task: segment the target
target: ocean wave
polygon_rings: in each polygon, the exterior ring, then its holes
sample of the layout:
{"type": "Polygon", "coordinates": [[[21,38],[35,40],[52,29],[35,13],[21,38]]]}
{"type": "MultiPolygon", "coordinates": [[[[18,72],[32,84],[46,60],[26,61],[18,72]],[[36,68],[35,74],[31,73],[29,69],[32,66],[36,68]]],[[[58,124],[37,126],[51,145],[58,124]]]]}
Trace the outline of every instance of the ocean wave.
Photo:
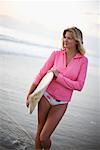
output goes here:
{"type": "MultiPolygon", "coordinates": [[[[39,40],[36,44],[36,42],[34,42],[27,40],[19,38],[17,38],[15,37],[10,35],[0,34],[0,53],[13,54],[19,55],[32,56],[32,57],[35,56],[42,57],[44,58],[49,57],[49,56],[53,50],[57,50],[61,48],[58,47],[55,47],[48,44],[39,44],[39,40]]],[[[89,63],[93,65],[100,66],[99,59],[100,59],[99,55],[95,55],[91,53],[88,53],[87,51],[87,56],[89,59],[89,63]]]]}
{"type": "Polygon", "coordinates": [[[56,49],[54,48],[58,49],[58,48],[50,45],[46,45],[32,42],[27,41],[18,39],[12,36],[0,34],[0,40],[5,41],[13,42],[18,43],[30,45],[32,45],[40,47],[51,48],[56,49]]]}

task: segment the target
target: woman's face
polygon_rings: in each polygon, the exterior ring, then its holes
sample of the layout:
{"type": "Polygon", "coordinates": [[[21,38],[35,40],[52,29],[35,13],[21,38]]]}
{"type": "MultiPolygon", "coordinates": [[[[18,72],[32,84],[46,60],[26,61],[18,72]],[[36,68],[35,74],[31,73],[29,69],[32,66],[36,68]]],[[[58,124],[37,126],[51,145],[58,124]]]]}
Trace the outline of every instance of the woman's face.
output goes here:
{"type": "Polygon", "coordinates": [[[76,42],[73,37],[71,32],[66,31],[68,32],[65,33],[65,37],[63,38],[63,42],[64,48],[71,49],[76,49],[76,42]]]}

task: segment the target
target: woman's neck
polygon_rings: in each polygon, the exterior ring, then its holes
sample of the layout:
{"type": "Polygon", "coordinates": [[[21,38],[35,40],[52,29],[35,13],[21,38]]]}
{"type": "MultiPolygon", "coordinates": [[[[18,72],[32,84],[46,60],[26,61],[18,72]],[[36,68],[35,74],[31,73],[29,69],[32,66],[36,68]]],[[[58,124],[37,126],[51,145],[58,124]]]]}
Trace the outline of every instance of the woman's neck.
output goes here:
{"type": "Polygon", "coordinates": [[[73,49],[66,49],[65,51],[67,55],[67,56],[72,57],[73,57],[79,52],[77,50],[73,49]]]}

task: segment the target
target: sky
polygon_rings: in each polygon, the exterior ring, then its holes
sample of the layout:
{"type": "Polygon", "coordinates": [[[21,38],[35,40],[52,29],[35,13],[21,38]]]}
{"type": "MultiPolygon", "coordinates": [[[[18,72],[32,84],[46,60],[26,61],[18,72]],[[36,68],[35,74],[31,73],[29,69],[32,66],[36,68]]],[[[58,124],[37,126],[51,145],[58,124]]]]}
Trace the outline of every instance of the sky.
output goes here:
{"type": "Polygon", "coordinates": [[[99,9],[100,1],[98,0],[83,0],[85,1],[79,0],[64,0],[66,1],[61,0],[57,1],[58,0],[50,0],[52,1],[46,0],[47,1],[40,0],[42,1],[36,0],[9,0],[0,0],[0,15],[5,15],[13,17],[24,22],[28,22],[35,21],[46,27],[49,30],[56,30],[60,31],[68,27],[72,26],[76,26],[78,27],[86,34],[97,37],[98,36],[98,31],[100,28],[100,14],[99,9]]]}

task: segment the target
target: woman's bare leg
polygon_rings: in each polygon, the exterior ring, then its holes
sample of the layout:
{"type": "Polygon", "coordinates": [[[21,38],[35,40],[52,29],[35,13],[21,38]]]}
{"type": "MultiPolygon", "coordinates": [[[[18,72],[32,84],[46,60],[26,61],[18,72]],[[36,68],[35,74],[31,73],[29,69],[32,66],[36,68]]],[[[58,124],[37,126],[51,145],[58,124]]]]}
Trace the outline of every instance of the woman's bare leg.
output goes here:
{"type": "Polygon", "coordinates": [[[44,149],[45,150],[49,150],[51,146],[51,142],[50,137],[53,132],[61,119],[63,116],[67,108],[67,105],[69,104],[64,104],[60,105],[56,105],[51,107],[48,114],[46,121],[40,135],[40,138],[41,144],[44,149]]]}
{"type": "Polygon", "coordinates": [[[35,141],[35,149],[37,150],[41,150],[42,149],[40,139],[40,134],[44,125],[49,111],[51,106],[47,100],[46,100],[44,96],[43,96],[40,101],[38,105],[38,124],[36,136],[35,141]]]}

